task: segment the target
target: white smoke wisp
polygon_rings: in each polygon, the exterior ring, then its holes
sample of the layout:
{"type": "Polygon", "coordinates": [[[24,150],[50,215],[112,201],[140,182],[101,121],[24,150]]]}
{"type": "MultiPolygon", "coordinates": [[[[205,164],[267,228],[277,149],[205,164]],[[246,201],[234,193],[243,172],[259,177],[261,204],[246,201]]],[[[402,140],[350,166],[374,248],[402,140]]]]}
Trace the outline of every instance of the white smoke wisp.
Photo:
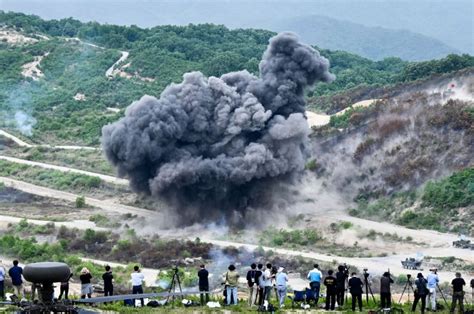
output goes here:
{"type": "Polygon", "coordinates": [[[19,110],[14,114],[15,124],[16,122],[16,127],[21,133],[22,134],[26,136],[31,136],[32,134],[32,130],[37,121],[35,118],[25,112],[21,110],[19,110]]]}
{"type": "Polygon", "coordinates": [[[175,212],[189,224],[199,221],[217,221],[223,216],[233,222],[243,221],[249,209],[258,210],[272,208],[275,196],[274,188],[283,182],[293,182],[301,176],[310,151],[308,135],[309,129],[305,115],[305,89],[319,81],[328,82],[335,78],[329,71],[329,62],[311,47],[301,43],[293,33],[282,33],[272,38],[259,66],[260,76],[255,76],[246,71],[225,74],[220,77],[206,77],[200,72],[185,73],[182,83],[168,85],[159,98],[144,96],[127,108],[124,118],[102,129],[102,146],[108,159],[117,169],[119,175],[128,177],[133,190],[164,199],[175,205],[175,212]]]}

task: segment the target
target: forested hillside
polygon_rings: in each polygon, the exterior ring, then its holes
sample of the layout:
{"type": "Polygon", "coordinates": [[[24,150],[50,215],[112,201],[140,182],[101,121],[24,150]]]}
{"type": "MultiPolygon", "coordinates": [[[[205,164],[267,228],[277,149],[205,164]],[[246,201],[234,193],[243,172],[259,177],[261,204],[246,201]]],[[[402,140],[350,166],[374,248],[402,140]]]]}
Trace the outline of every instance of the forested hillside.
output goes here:
{"type": "MultiPolygon", "coordinates": [[[[145,29],[133,26],[102,25],[98,23],[85,23],[72,19],[46,21],[38,17],[15,13],[0,12],[1,29],[0,40],[0,123],[11,130],[17,130],[26,124],[26,130],[23,134],[30,137],[30,141],[98,145],[101,127],[123,115],[118,109],[124,108],[144,94],[157,95],[171,82],[179,82],[184,72],[201,70],[204,74],[217,76],[230,71],[247,70],[257,74],[259,61],[269,39],[274,33],[265,30],[243,29],[230,30],[223,26],[209,24],[182,26],[162,26],[145,29]],[[126,59],[114,67],[113,75],[106,75],[106,71],[123,55],[123,51],[129,53],[126,59]],[[25,38],[22,42],[14,41],[13,37],[25,38]]],[[[347,52],[326,50],[320,47],[321,54],[331,61],[331,71],[336,74],[337,80],[330,84],[320,84],[308,94],[315,109],[324,110],[331,106],[331,99],[320,96],[333,96],[355,88],[378,86],[416,80],[438,73],[445,73],[474,65],[474,57],[467,55],[451,55],[441,60],[417,63],[410,63],[397,58],[389,58],[379,61],[373,61],[347,52]]]]}

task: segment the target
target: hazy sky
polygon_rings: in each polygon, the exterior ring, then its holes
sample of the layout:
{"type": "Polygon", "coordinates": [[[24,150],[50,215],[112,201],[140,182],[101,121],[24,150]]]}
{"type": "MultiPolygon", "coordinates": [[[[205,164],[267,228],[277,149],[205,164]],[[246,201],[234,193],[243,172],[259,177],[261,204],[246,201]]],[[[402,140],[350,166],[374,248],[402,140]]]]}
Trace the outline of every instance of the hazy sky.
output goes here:
{"type": "Polygon", "coordinates": [[[473,10],[474,0],[362,0],[314,0],[310,1],[288,0],[156,0],[0,0],[0,9],[36,14],[46,19],[72,17],[85,21],[95,20],[103,23],[129,25],[134,24],[147,27],[164,24],[213,23],[225,24],[230,27],[260,27],[293,17],[317,14],[350,21],[370,26],[378,26],[397,29],[405,29],[436,38],[457,49],[474,54],[474,42],[473,38],[474,20],[473,10]]]}

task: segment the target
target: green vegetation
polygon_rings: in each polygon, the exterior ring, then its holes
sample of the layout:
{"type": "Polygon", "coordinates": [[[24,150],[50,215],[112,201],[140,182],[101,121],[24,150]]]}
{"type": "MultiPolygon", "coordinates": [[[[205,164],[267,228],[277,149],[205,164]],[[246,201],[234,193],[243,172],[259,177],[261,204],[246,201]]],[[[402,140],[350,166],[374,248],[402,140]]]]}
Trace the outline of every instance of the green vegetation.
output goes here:
{"type": "Polygon", "coordinates": [[[466,207],[471,208],[474,203],[474,168],[468,168],[457,172],[441,180],[427,183],[422,191],[399,192],[388,196],[379,197],[374,200],[370,201],[371,195],[365,195],[361,194],[357,200],[358,207],[349,209],[349,214],[353,216],[373,219],[381,221],[392,221],[404,226],[417,229],[432,229],[444,232],[448,231],[472,234],[472,226],[471,222],[474,214],[472,210],[463,211],[459,211],[459,208],[466,207]]]}
{"type": "Polygon", "coordinates": [[[86,207],[86,203],[85,198],[84,196],[78,196],[77,198],[76,196],[75,204],[76,208],[82,208],[86,207]]]}
{"type": "MultiPolygon", "coordinates": [[[[0,160],[0,176],[6,176],[30,183],[52,188],[59,190],[80,194],[87,193],[87,194],[112,195],[116,195],[117,192],[124,193],[128,192],[127,188],[103,182],[99,177],[91,176],[69,172],[63,172],[56,170],[46,169],[39,167],[20,164],[3,160],[0,160]]],[[[84,205],[80,199],[78,205],[84,205]]]]}
{"type": "MultiPolygon", "coordinates": [[[[17,126],[13,116],[17,110],[22,110],[37,119],[30,141],[45,143],[54,143],[98,145],[102,126],[123,116],[123,109],[119,112],[109,111],[108,107],[123,108],[144,95],[159,96],[163,89],[172,82],[180,82],[184,73],[191,71],[201,71],[207,75],[219,76],[224,73],[246,69],[252,73],[257,73],[260,59],[273,32],[263,30],[247,29],[230,30],[223,26],[210,24],[181,26],[161,26],[145,29],[134,26],[103,25],[96,22],[83,23],[72,18],[46,21],[36,16],[0,11],[1,24],[25,33],[40,40],[32,44],[16,46],[0,42],[0,127],[14,131],[17,126]],[[45,56],[39,67],[45,76],[39,81],[21,76],[21,66],[39,56],[45,56]],[[129,77],[106,77],[105,72],[120,56],[120,50],[130,52],[129,57],[121,66],[128,65],[124,69],[129,77]],[[40,39],[36,34],[46,34],[50,40],[40,39]],[[65,40],[76,36],[84,42],[65,40]],[[85,95],[83,99],[73,99],[77,93],[85,95]],[[98,48],[84,43],[94,43],[105,49],[98,48]]],[[[322,83],[309,92],[310,106],[324,110],[331,106],[331,101],[321,96],[333,95],[357,88],[366,88],[415,80],[437,73],[444,73],[474,65],[474,57],[451,55],[443,59],[429,62],[411,63],[395,58],[374,61],[346,52],[320,49],[322,55],[330,59],[332,72],[337,76],[336,81],[330,84],[322,83]]]]}
{"type": "Polygon", "coordinates": [[[468,206],[474,204],[474,168],[469,168],[462,171],[460,171],[448,177],[436,182],[428,182],[426,185],[422,196],[423,206],[430,207],[442,210],[447,209],[451,209],[468,206]]]}
{"type": "Polygon", "coordinates": [[[368,107],[355,107],[357,108],[349,107],[343,114],[337,115],[331,115],[329,123],[329,126],[335,128],[346,128],[350,125],[356,125],[361,122],[360,115],[360,113],[365,112],[370,112],[372,106],[368,107]]]}
{"type": "Polygon", "coordinates": [[[294,245],[299,246],[312,246],[322,239],[316,230],[312,229],[294,230],[288,230],[282,229],[270,228],[263,231],[260,237],[259,243],[263,245],[267,245],[279,247],[282,246],[290,246],[294,245]]]}
{"type": "Polygon", "coordinates": [[[13,157],[34,161],[43,162],[59,166],[70,167],[92,172],[112,175],[116,174],[113,168],[104,157],[101,151],[97,150],[75,150],[55,149],[48,147],[40,147],[27,147],[11,148],[3,150],[2,154],[13,157]]]}

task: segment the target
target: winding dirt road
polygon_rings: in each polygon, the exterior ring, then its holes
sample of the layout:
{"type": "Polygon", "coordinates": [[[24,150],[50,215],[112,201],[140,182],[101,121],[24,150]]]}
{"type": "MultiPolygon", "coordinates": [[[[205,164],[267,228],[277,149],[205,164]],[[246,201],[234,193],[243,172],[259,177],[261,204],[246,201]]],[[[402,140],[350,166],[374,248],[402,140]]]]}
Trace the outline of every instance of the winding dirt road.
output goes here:
{"type": "Polygon", "coordinates": [[[4,160],[16,163],[29,165],[32,166],[55,170],[67,173],[75,173],[80,174],[97,177],[106,182],[119,185],[123,185],[128,186],[129,182],[128,180],[119,178],[112,176],[91,172],[73,168],[60,166],[38,162],[23,159],[12,157],[0,155],[0,160],[4,160]]]}
{"type": "Polygon", "coordinates": [[[5,131],[0,129],[0,136],[3,136],[11,140],[21,147],[26,147],[30,148],[35,147],[41,147],[57,149],[72,150],[100,150],[100,148],[94,147],[84,146],[66,145],[62,145],[54,146],[43,144],[42,145],[30,144],[11,134],[5,131]]]}
{"type": "Polygon", "coordinates": [[[119,64],[123,62],[128,58],[129,54],[129,52],[125,51],[121,51],[121,57],[105,72],[105,76],[108,77],[112,77],[114,74],[115,67],[119,64]]]}

